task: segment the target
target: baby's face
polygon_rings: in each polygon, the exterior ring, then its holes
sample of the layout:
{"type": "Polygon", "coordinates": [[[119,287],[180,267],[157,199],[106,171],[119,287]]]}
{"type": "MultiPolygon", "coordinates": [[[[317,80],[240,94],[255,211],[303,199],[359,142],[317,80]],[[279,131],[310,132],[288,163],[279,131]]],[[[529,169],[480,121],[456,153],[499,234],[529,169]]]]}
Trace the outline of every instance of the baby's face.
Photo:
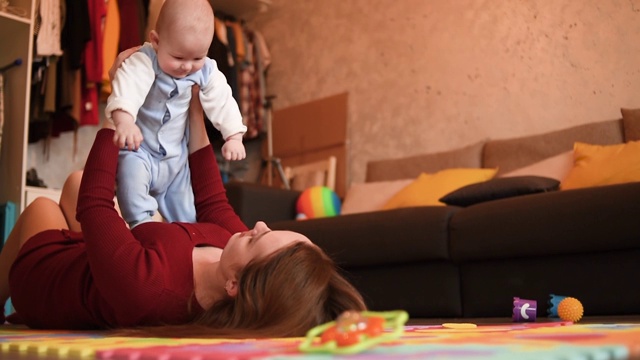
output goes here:
{"type": "Polygon", "coordinates": [[[194,33],[180,35],[175,33],[169,33],[158,35],[157,43],[153,43],[158,56],[159,67],[167,74],[175,78],[183,78],[198,71],[203,67],[208,51],[210,44],[206,36],[200,36],[194,33]]]}

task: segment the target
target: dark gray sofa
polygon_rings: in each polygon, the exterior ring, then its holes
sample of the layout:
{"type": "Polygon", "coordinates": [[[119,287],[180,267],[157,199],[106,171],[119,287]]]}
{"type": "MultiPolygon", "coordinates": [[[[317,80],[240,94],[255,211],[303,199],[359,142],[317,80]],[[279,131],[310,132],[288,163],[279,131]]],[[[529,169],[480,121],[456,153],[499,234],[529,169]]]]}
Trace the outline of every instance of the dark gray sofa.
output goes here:
{"type": "MultiPolygon", "coordinates": [[[[629,183],[525,195],[483,202],[466,207],[448,206],[425,206],[295,221],[295,208],[298,192],[245,183],[229,183],[226,188],[230,203],[248,225],[264,219],[272,229],[287,229],[303,233],[333,257],[348,277],[363,294],[369,307],[374,310],[405,309],[412,317],[442,318],[511,317],[513,297],[538,300],[538,316],[545,316],[549,294],[573,296],[583,303],[586,315],[640,315],[640,182],[629,183]]],[[[621,120],[585,125],[548,134],[510,140],[491,141],[483,146],[474,145],[463,149],[464,157],[459,166],[499,166],[501,152],[507,156],[510,169],[521,167],[520,158],[530,162],[571,149],[574,140],[595,143],[613,143],[625,141],[621,120]],[[536,153],[535,143],[544,147],[545,152],[536,153]],[[612,135],[602,136],[604,128],[612,135]],[[541,139],[555,139],[552,143],[541,139]]],[[[415,176],[419,173],[403,173],[402,168],[412,171],[421,171],[410,164],[423,164],[424,171],[436,171],[437,157],[431,154],[421,159],[414,157],[407,164],[400,160],[384,160],[368,164],[368,181],[415,176]]],[[[446,159],[446,166],[456,165],[451,153],[435,154],[446,159]]]]}
{"type": "Polygon", "coordinates": [[[247,184],[228,184],[228,195],[231,203],[248,224],[264,218],[272,229],[285,229],[302,232],[333,257],[364,296],[370,308],[375,310],[406,309],[412,317],[442,318],[511,316],[513,296],[537,300],[539,305],[538,316],[544,316],[548,298],[551,293],[576,297],[582,302],[588,315],[640,315],[640,183],[632,183],[528,195],[486,202],[466,207],[417,207],[300,221],[276,219],[274,215],[288,212],[289,219],[294,217],[297,192],[247,184]],[[239,205],[238,198],[252,203],[251,207],[239,205]],[[259,200],[271,197],[269,201],[259,200]]]}

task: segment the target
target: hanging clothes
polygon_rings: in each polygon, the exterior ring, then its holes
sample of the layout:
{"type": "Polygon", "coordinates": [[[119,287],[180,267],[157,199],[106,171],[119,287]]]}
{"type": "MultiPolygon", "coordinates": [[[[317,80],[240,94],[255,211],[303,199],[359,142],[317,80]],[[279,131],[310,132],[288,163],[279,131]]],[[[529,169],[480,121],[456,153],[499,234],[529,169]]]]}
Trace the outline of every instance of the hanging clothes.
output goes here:
{"type": "Polygon", "coordinates": [[[45,0],[40,2],[37,6],[39,17],[39,26],[37,27],[36,50],[37,56],[62,55],[61,42],[61,36],[62,20],[60,11],[61,7],[60,0],[45,0]]]}
{"type": "Polygon", "coordinates": [[[64,26],[62,30],[62,43],[63,55],[57,67],[57,83],[58,89],[57,93],[56,110],[52,119],[52,136],[58,136],[60,132],[76,130],[81,118],[81,109],[82,75],[84,60],[84,52],[87,42],[91,40],[91,31],[89,19],[88,1],[66,0],[66,5],[64,26]]]}
{"type": "MultiPolygon", "coordinates": [[[[259,131],[261,127],[261,122],[259,117],[259,113],[261,106],[258,93],[259,89],[255,80],[256,76],[256,63],[254,60],[254,45],[248,41],[247,45],[244,60],[241,67],[240,74],[240,91],[241,97],[240,106],[244,121],[248,129],[245,138],[255,138],[259,135],[259,131]]],[[[244,38],[248,38],[252,35],[248,34],[244,38]]]]}
{"type": "Polygon", "coordinates": [[[145,13],[142,11],[143,5],[141,0],[119,0],[118,5],[120,16],[120,23],[119,52],[142,44],[145,38],[144,31],[146,27],[146,22],[145,13]]]}
{"type": "Polygon", "coordinates": [[[164,0],[150,0],[148,4],[147,9],[146,27],[144,33],[144,37],[145,41],[149,41],[148,37],[150,32],[155,29],[156,21],[163,3],[164,3],[164,0]]]}
{"type": "Polygon", "coordinates": [[[233,97],[237,101],[243,116],[243,121],[248,128],[245,139],[251,139],[259,137],[264,128],[265,116],[266,71],[270,63],[271,59],[269,52],[263,37],[259,32],[248,29],[243,22],[218,12],[215,19],[215,36],[207,56],[215,60],[220,71],[225,75],[232,90],[233,97]]]}
{"type": "Polygon", "coordinates": [[[103,40],[104,38],[103,25],[107,12],[107,8],[105,0],[88,0],[88,5],[90,32],[90,40],[85,44],[84,59],[84,66],[87,82],[100,82],[102,79],[103,65],[103,40]]]}
{"type": "Polygon", "coordinates": [[[98,111],[98,86],[101,82],[103,69],[103,22],[107,12],[105,0],[88,0],[88,4],[91,38],[86,44],[84,54],[84,71],[82,81],[81,103],[79,125],[99,125],[100,121],[100,117],[98,111]]]}
{"type": "Polygon", "coordinates": [[[106,11],[103,35],[103,61],[101,95],[100,97],[102,101],[105,101],[111,93],[111,85],[108,73],[109,70],[116,58],[118,53],[120,32],[120,17],[118,5],[116,0],[107,0],[106,5],[106,11]]]}
{"type": "Polygon", "coordinates": [[[265,110],[266,100],[266,71],[270,62],[270,56],[262,35],[258,32],[249,29],[243,25],[243,39],[245,51],[242,60],[239,65],[240,104],[243,117],[248,128],[245,138],[249,139],[258,137],[264,130],[265,118],[266,114],[265,110]]]}
{"type": "Polygon", "coordinates": [[[69,69],[76,70],[81,68],[83,64],[83,54],[86,44],[91,38],[91,34],[89,18],[88,1],[66,0],[65,20],[62,31],[61,40],[61,44],[64,54],[68,61],[67,65],[69,69]]]}

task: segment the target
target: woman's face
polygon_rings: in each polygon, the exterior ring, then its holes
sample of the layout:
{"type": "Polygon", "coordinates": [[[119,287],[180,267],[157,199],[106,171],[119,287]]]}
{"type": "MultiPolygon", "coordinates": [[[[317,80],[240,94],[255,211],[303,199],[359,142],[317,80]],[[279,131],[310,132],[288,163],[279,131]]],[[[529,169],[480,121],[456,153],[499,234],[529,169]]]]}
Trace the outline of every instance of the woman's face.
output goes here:
{"type": "Polygon", "coordinates": [[[266,256],[276,251],[296,242],[305,242],[311,244],[310,240],[302,234],[290,231],[271,231],[264,222],[258,221],[252,229],[232,235],[227,245],[223,250],[220,260],[220,265],[227,276],[229,276],[245,266],[248,262],[254,259],[266,256]]]}

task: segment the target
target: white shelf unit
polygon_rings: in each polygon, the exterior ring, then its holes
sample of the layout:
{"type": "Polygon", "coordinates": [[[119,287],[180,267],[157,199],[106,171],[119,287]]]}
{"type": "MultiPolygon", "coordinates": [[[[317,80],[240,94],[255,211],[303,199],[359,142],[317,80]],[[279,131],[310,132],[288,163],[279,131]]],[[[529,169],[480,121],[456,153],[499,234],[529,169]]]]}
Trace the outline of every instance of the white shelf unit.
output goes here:
{"type": "Polygon", "coordinates": [[[22,64],[5,72],[4,77],[4,122],[0,158],[0,205],[9,201],[16,203],[18,213],[23,210],[27,188],[25,184],[26,173],[30,96],[31,69],[34,41],[33,37],[35,0],[11,0],[8,9],[0,12],[0,33],[4,37],[0,44],[0,66],[4,66],[18,59],[22,59],[22,64]],[[11,9],[17,9],[27,14],[27,18],[18,16],[11,12],[11,9]]]}

